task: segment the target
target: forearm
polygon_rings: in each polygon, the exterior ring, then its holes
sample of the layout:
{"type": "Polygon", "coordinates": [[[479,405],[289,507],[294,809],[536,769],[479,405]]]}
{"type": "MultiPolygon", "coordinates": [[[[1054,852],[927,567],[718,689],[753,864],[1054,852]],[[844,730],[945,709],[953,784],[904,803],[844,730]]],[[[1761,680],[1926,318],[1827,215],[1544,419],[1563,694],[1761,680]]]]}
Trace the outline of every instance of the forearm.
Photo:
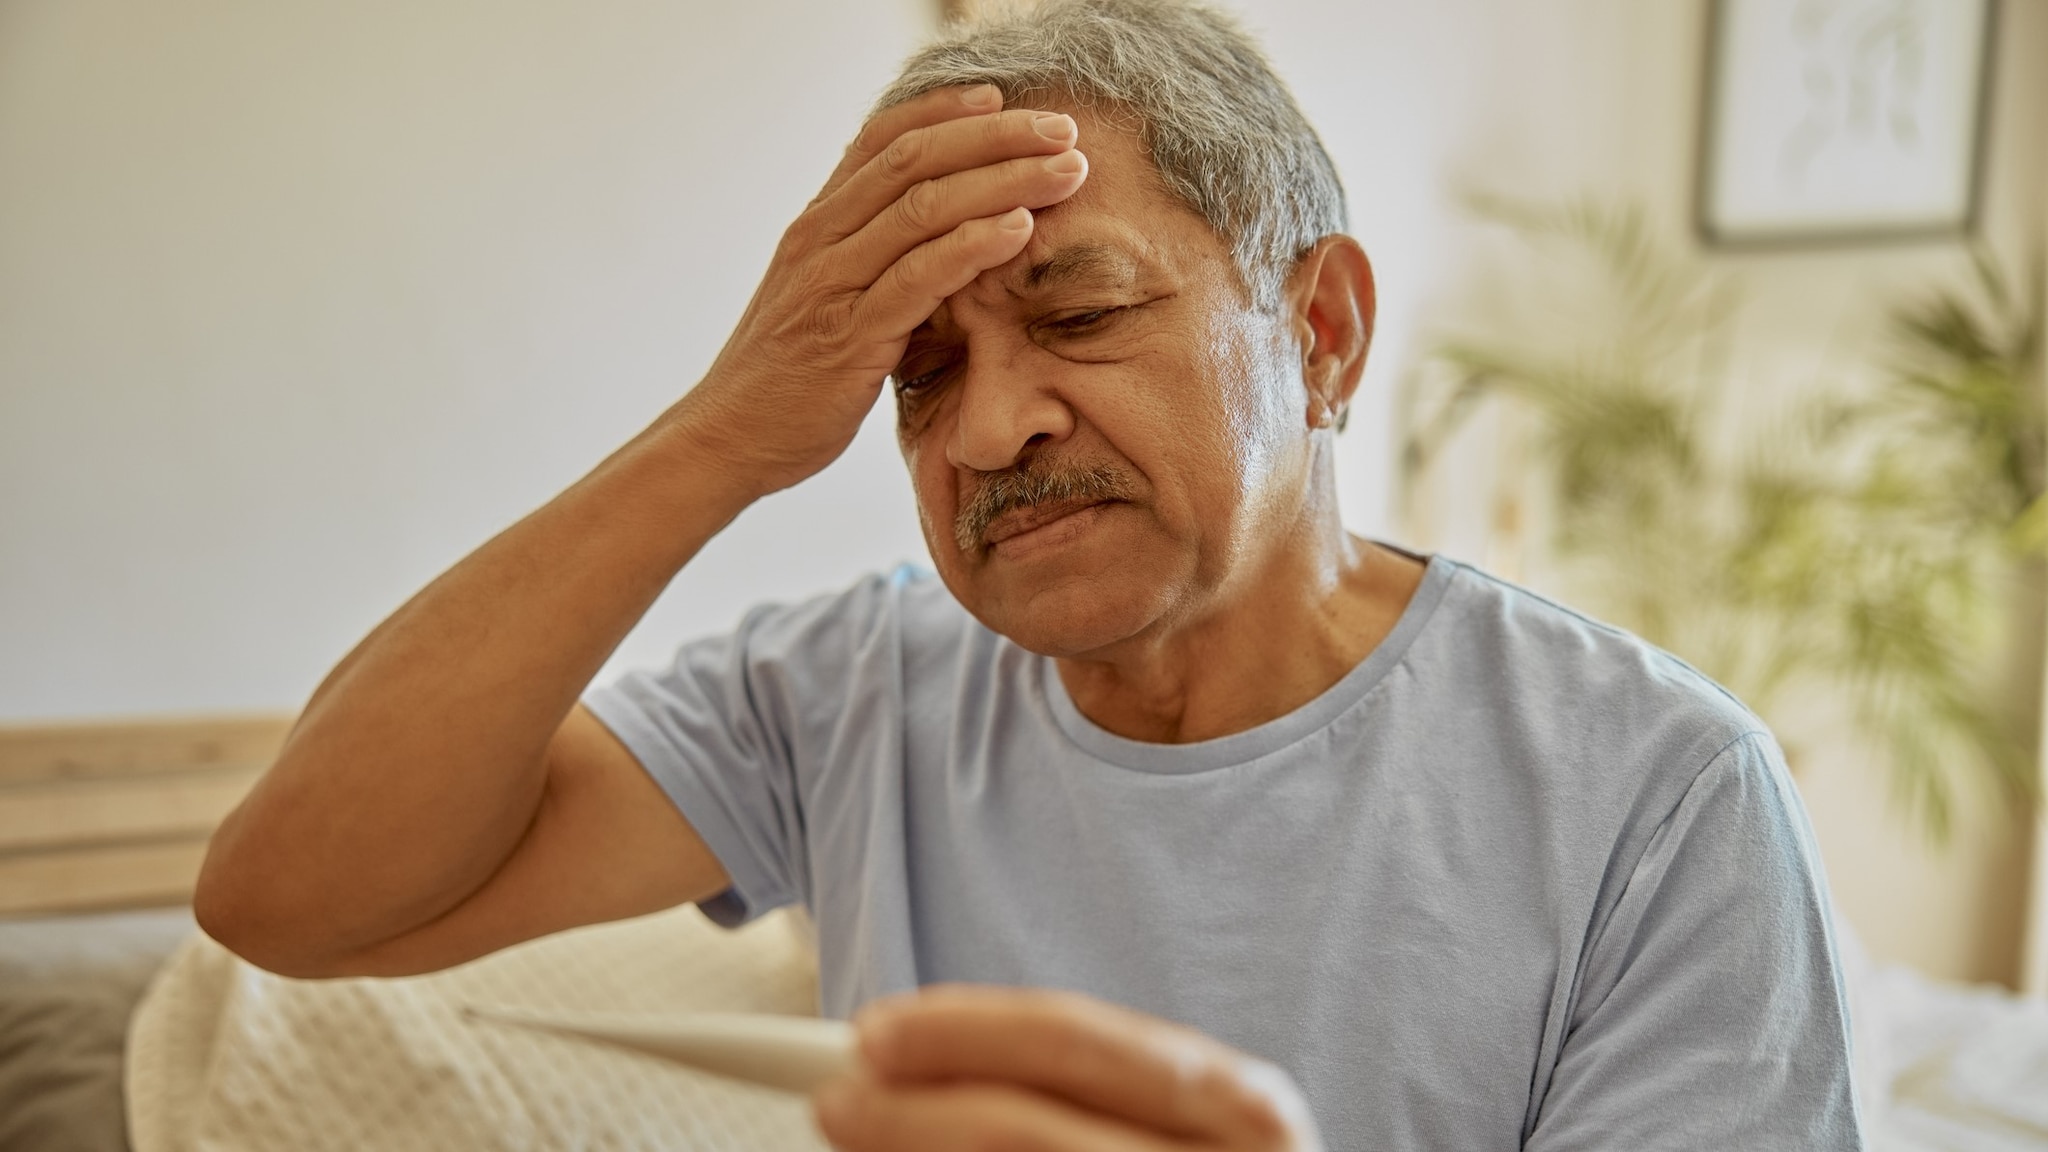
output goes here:
{"type": "Polygon", "coordinates": [[[503,532],[430,584],[368,636],[317,690],[272,769],[218,831],[201,883],[201,905],[268,923],[269,930],[317,933],[320,947],[343,950],[371,944],[431,920],[477,889],[507,857],[534,819],[546,780],[548,743],[591,678],[678,570],[755,496],[707,441],[685,402],[563,494],[503,532]]]}
{"type": "Polygon", "coordinates": [[[437,942],[410,939],[407,962],[465,954],[602,915],[646,910],[723,877],[718,864],[682,819],[621,839],[622,823],[663,800],[633,791],[648,782],[615,741],[563,728],[580,691],[679,569],[754,498],[815,476],[850,444],[917,327],[952,293],[1019,254],[1032,233],[1031,208],[1059,202],[1078,188],[1086,165],[1049,166],[1033,158],[1072,150],[1075,128],[1068,117],[1001,109],[1000,93],[983,86],[930,93],[870,120],[820,195],[785,235],[756,294],[706,379],[643,435],[558,498],[477,550],[377,628],[316,692],[275,766],[217,832],[194,899],[202,924],[239,947],[300,971],[324,971],[438,924],[437,942]],[[608,851],[633,878],[610,902],[559,889],[591,886],[608,851]],[[577,820],[562,819],[564,779],[585,778],[577,820]],[[487,911],[467,903],[497,880],[487,911]],[[521,848],[547,867],[516,868],[521,848]],[[923,187],[917,206],[898,203],[923,187]]]}

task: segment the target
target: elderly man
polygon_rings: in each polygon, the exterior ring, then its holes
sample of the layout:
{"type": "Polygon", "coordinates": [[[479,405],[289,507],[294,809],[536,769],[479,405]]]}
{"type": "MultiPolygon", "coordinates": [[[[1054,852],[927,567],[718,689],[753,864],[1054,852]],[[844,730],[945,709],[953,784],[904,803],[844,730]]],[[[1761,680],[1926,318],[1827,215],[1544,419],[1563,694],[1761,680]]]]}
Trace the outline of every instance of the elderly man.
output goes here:
{"type": "Polygon", "coordinates": [[[320,687],[275,767],[218,833],[196,903],[207,930],[261,965],[304,976],[423,973],[551,931],[695,901],[728,925],[797,902],[817,919],[825,1010],[860,1017],[866,1070],[817,1099],[823,1130],[843,1148],[1855,1148],[1859,1143],[1824,889],[1808,830],[1771,739],[1754,716],[1674,658],[1471,569],[1351,537],[1338,519],[1332,453],[1372,335],[1373,280],[1319,140],[1250,42],[1215,12],[1155,0],[1071,0],[970,30],[915,57],[781,245],[730,342],[695,389],[584,480],[459,563],[373,632],[320,687]],[[810,478],[843,451],[888,378],[936,576],[899,570],[804,604],[757,609],[732,635],[685,646],[671,668],[577,699],[616,644],[699,547],[759,497],[810,478]]]}

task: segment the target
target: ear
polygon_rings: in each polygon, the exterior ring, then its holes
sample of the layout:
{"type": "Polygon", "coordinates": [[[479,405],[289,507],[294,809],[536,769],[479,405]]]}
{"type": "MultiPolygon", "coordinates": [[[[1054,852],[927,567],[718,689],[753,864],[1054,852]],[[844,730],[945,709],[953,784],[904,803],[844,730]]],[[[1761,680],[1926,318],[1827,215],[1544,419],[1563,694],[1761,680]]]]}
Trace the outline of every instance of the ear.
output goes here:
{"type": "Polygon", "coordinates": [[[1367,255],[1355,239],[1335,233],[1318,241],[1297,263],[1283,294],[1300,351],[1308,404],[1305,416],[1309,428],[1337,427],[1341,431],[1348,417],[1348,406],[1362,376],[1373,332],[1376,304],[1375,282],[1367,255]]]}

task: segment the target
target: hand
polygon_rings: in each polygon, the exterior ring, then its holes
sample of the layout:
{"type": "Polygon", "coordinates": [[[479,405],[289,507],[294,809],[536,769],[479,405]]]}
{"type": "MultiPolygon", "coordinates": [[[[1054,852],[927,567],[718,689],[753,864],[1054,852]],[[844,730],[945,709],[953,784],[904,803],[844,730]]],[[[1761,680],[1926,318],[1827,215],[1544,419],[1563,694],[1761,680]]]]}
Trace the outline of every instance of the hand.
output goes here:
{"type": "Polygon", "coordinates": [[[864,127],[823,189],[785,234],[753,299],[705,380],[677,408],[691,418],[693,431],[738,468],[760,495],[795,484],[822,469],[844,451],[901,357],[909,334],[949,296],[1022,251],[1033,230],[1032,210],[1064,200],[1086,179],[1086,159],[1075,148],[1078,129],[1070,116],[1025,110],[1003,111],[996,87],[940,89],[877,114],[864,127]]]}
{"type": "Polygon", "coordinates": [[[1321,1144],[1304,1101],[1286,1073],[1188,1029],[1076,994],[950,985],[877,1001],[856,1017],[865,1070],[821,1088],[813,1104],[824,1135],[841,1152],[926,1152],[993,1148],[1083,1152],[1158,1152],[1199,1149],[1319,1152],[1321,1144]]]}

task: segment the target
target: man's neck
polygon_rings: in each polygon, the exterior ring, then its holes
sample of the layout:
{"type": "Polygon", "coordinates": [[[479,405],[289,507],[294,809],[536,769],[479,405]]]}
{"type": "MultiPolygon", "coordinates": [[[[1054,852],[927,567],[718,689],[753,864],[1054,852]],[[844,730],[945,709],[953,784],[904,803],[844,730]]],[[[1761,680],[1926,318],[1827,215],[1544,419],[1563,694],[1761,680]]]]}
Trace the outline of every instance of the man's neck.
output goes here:
{"type": "Polygon", "coordinates": [[[1136,640],[1101,658],[1059,660],[1061,679],[1077,708],[1098,726],[1126,738],[1161,743],[1191,743],[1247,730],[1297,710],[1341,680],[1390,633],[1421,582],[1424,566],[1413,558],[1336,529],[1325,547],[1281,550],[1256,572],[1234,582],[1231,595],[1203,616],[1160,637],[1136,640]]]}

